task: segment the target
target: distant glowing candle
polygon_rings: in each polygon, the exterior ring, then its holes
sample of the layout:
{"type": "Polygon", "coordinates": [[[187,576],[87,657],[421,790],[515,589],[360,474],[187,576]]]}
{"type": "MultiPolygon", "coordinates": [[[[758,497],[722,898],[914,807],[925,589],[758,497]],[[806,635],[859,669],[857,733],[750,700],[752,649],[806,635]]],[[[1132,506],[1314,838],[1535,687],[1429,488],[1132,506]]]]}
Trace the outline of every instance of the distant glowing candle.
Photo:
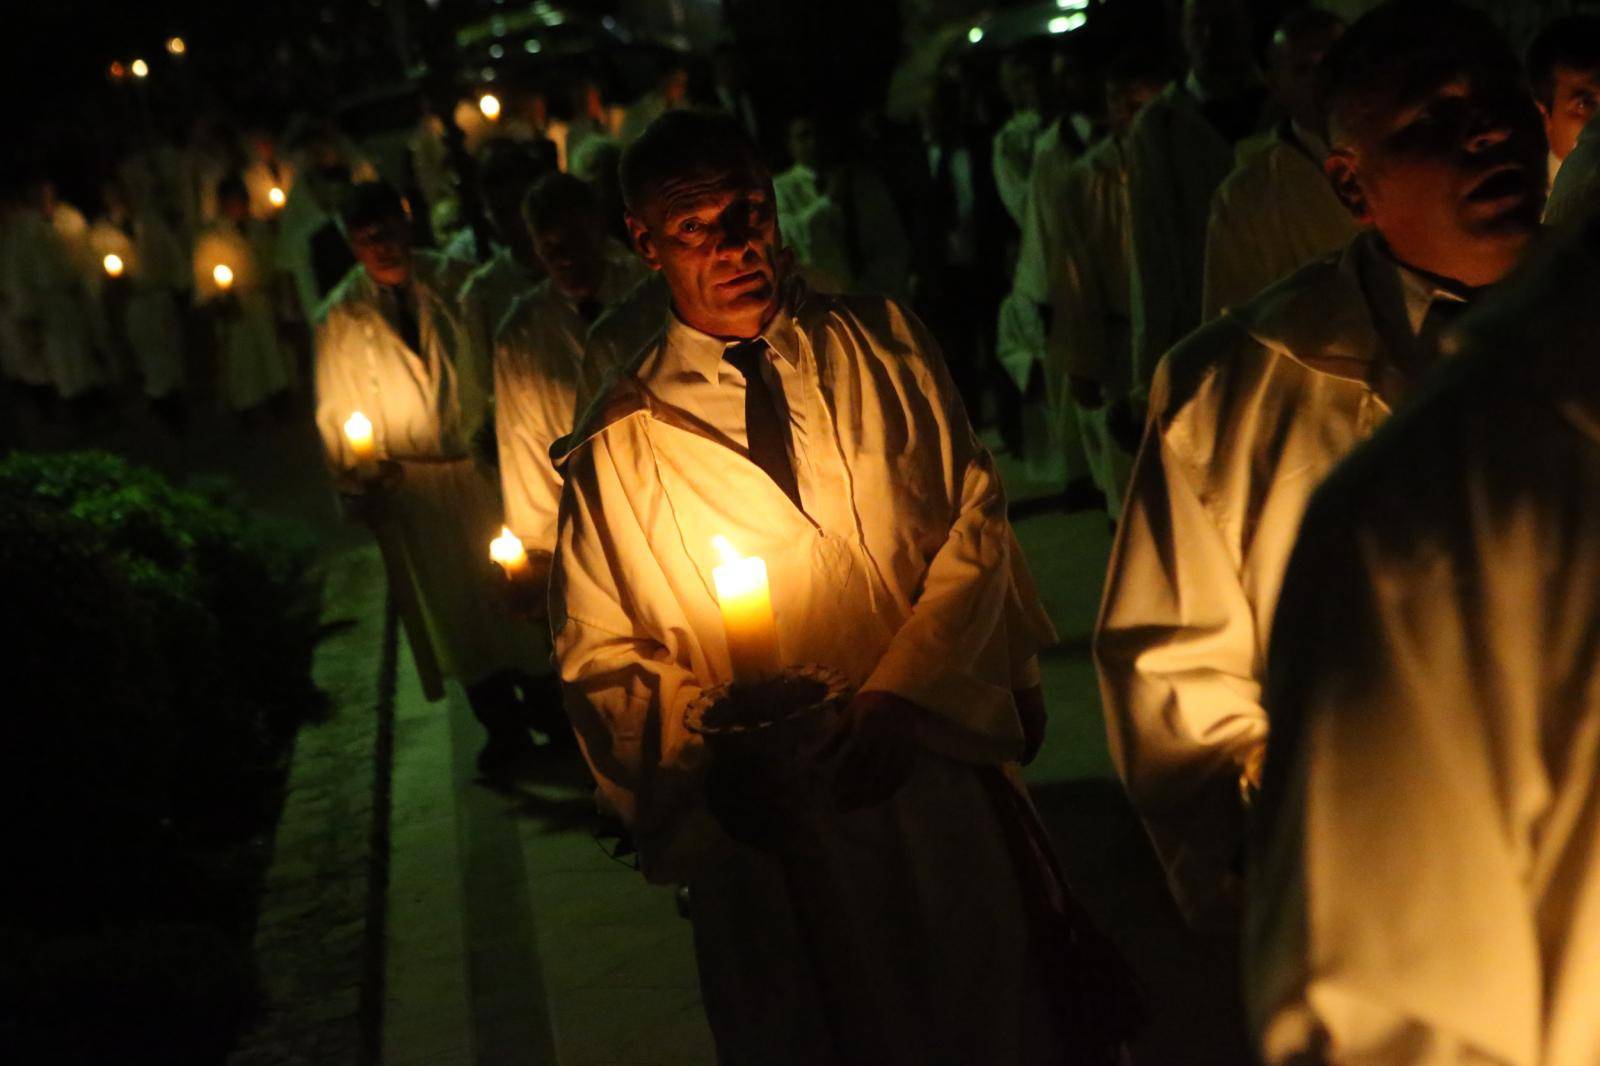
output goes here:
{"type": "Polygon", "coordinates": [[[142,79],[148,76],[149,72],[149,67],[145,60],[141,59],[133,60],[130,68],[134,77],[142,79]]]}
{"type": "Polygon", "coordinates": [[[221,290],[226,291],[230,289],[235,279],[233,270],[227,265],[218,263],[212,270],[213,280],[221,290]]]}
{"type": "Polygon", "coordinates": [[[492,121],[497,120],[501,113],[501,103],[496,95],[489,93],[484,93],[479,100],[479,107],[484,117],[492,121]]]}
{"type": "Polygon", "coordinates": [[[722,616],[735,681],[753,681],[776,675],[781,668],[766,565],[760,557],[741,557],[725,537],[715,536],[712,543],[725,562],[713,570],[713,578],[722,616]]]}
{"type": "Polygon", "coordinates": [[[175,56],[181,56],[185,54],[187,50],[186,41],[180,36],[172,36],[166,42],[166,48],[169,53],[175,56]]]}
{"type": "Polygon", "coordinates": [[[510,531],[508,527],[503,526],[501,534],[490,542],[490,559],[502,568],[508,580],[515,582],[527,577],[530,572],[529,560],[521,540],[510,531]]]}
{"type": "Polygon", "coordinates": [[[353,413],[345,423],[343,429],[355,459],[355,469],[358,477],[369,478],[377,473],[377,459],[372,424],[369,418],[359,411],[353,413]]]}
{"type": "Polygon", "coordinates": [[[270,204],[275,209],[284,207],[286,197],[283,189],[277,186],[273,186],[268,190],[267,197],[270,204]]]}
{"type": "Polygon", "coordinates": [[[119,277],[123,274],[125,266],[124,262],[119,255],[113,253],[105,255],[103,262],[103,267],[107,275],[113,278],[119,277]]]}

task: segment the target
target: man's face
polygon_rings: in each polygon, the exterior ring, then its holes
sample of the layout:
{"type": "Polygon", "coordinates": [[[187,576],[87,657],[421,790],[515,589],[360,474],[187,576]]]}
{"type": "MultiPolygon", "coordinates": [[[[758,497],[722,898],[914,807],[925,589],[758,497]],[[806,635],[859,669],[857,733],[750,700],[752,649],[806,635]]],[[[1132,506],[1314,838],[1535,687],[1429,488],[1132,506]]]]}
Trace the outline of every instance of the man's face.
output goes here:
{"type": "Polygon", "coordinates": [[[412,266],[410,226],[405,218],[397,216],[369,224],[350,231],[347,236],[352,253],[374,282],[382,286],[391,287],[403,284],[409,280],[412,266]]]}
{"type": "Polygon", "coordinates": [[[1574,147],[1578,136],[1584,126],[1594,114],[1600,102],[1600,70],[1580,70],[1558,65],[1554,72],[1552,100],[1548,106],[1542,102],[1539,106],[1545,120],[1545,126],[1550,149],[1558,160],[1564,160],[1574,147]]]}
{"type": "Polygon", "coordinates": [[[678,314],[688,324],[716,337],[745,338],[756,336],[777,305],[782,245],[777,226],[769,176],[750,165],[738,172],[726,171],[685,176],[667,181],[627,220],[637,251],[647,265],[665,275],[678,314]]]}
{"type": "Polygon", "coordinates": [[[1317,106],[1317,71],[1321,60],[1342,33],[1342,27],[1331,25],[1325,29],[1288,35],[1281,32],[1274,37],[1271,48],[1268,81],[1274,98],[1288,115],[1306,129],[1317,129],[1322,125],[1317,106]]]}
{"type": "Polygon", "coordinates": [[[1119,140],[1125,137],[1139,114],[1162,90],[1163,86],[1155,82],[1112,84],[1107,86],[1107,106],[1112,136],[1119,140]]]}
{"type": "Polygon", "coordinates": [[[598,215],[590,211],[575,213],[552,226],[531,230],[532,246],[555,285],[571,300],[580,301],[592,298],[597,294],[602,279],[603,263],[601,235],[602,224],[598,215]]]}
{"type": "Polygon", "coordinates": [[[1185,0],[1182,12],[1182,40],[1191,66],[1202,75],[1236,75],[1253,67],[1250,51],[1250,26],[1241,0],[1185,0]]]}
{"type": "Polygon", "coordinates": [[[1334,144],[1325,167],[1341,199],[1361,223],[1377,229],[1397,257],[1408,265],[1471,285],[1492,284],[1511,268],[1539,226],[1545,195],[1545,148],[1539,115],[1526,84],[1510,69],[1497,74],[1489,63],[1461,69],[1404,90],[1381,92],[1361,107],[1341,107],[1333,123],[1334,144]],[[1468,74],[1467,69],[1491,72],[1468,74]]]}

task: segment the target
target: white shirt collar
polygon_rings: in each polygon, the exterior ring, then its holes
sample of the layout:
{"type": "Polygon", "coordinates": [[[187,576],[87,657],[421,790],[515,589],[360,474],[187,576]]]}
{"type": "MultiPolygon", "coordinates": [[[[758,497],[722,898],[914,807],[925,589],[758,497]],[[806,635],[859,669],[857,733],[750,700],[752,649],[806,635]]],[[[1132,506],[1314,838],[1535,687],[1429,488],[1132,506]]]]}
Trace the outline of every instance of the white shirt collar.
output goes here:
{"type": "MultiPolygon", "coordinates": [[[[710,335],[684,322],[674,307],[670,310],[666,338],[666,351],[671,358],[697,373],[709,383],[716,385],[726,349],[745,341],[721,338],[710,335]]],[[[768,350],[792,366],[798,366],[797,333],[790,309],[792,301],[792,284],[785,281],[786,293],[772,317],[757,337],[767,342],[768,350]]]]}

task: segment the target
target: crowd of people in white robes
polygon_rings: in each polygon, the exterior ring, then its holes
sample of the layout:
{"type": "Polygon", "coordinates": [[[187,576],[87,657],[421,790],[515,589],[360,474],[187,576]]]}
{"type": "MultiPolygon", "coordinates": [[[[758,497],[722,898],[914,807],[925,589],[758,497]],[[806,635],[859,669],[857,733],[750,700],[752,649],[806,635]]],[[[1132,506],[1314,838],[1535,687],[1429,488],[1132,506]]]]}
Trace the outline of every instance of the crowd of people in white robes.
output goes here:
{"type": "Polygon", "coordinates": [[[1093,88],[1069,54],[1030,44],[1002,58],[985,93],[967,69],[942,69],[910,128],[874,115],[765,114],[730,47],[718,50],[714,93],[697,102],[679,64],[625,109],[580,78],[557,118],[537,93],[425,112],[394,162],[317,123],[288,138],[198,123],[184,149],[146,148],[120,161],[87,217],[43,174],[10,184],[0,210],[0,369],[16,393],[71,410],[133,382],[174,429],[200,397],[252,418],[305,393],[343,508],[377,538],[425,692],[456,679],[485,729],[484,774],[521,774],[549,747],[575,743],[651,880],[685,887],[708,1019],[724,1063],[996,1065],[1128,1061],[1141,1010],[1136,982],[1067,886],[1017,767],[1038,753],[1047,719],[1038,656],[1057,639],[1020,547],[992,448],[1004,448],[1068,510],[1101,508],[1115,534],[1092,646],[1112,760],[1186,921],[1239,937],[1249,1038],[1266,1064],[1590,1066],[1600,1062],[1600,684],[1600,362],[1592,357],[1600,260],[1600,16],[1566,16],[1515,49],[1488,16],[1455,0],[1387,0],[1353,21],[1307,5],[1261,34],[1243,0],[1181,0],[1179,64],[1139,44],[1102,58],[1093,88]],[[825,730],[768,671],[753,676],[723,619],[728,543],[764,561],[780,679],[835,688],[825,730]],[[747,716],[767,746],[708,727],[718,714],[747,716]]]}

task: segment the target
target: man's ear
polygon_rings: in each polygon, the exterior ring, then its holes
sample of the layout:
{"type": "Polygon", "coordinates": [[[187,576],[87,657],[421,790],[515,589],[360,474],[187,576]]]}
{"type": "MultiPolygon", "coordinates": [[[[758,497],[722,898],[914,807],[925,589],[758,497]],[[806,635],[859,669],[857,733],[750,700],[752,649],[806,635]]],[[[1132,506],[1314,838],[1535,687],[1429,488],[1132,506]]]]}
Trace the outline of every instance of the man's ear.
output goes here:
{"type": "Polygon", "coordinates": [[[631,212],[625,212],[625,222],[629,232],[634,251],[644,264],[652,270],[658,271],[662,268],[659,255],[652,236],[646,223],[631,212]]]}
{"type": "Polygon", "coordinates": [[[1373,218],[1369,205],[1358,179],[1359,169],[1354,155],[1346,149],[1332,148],[1324,161],[1324,172],[1340,202],[1361,226],[1371,225],[1373,218]]]}

